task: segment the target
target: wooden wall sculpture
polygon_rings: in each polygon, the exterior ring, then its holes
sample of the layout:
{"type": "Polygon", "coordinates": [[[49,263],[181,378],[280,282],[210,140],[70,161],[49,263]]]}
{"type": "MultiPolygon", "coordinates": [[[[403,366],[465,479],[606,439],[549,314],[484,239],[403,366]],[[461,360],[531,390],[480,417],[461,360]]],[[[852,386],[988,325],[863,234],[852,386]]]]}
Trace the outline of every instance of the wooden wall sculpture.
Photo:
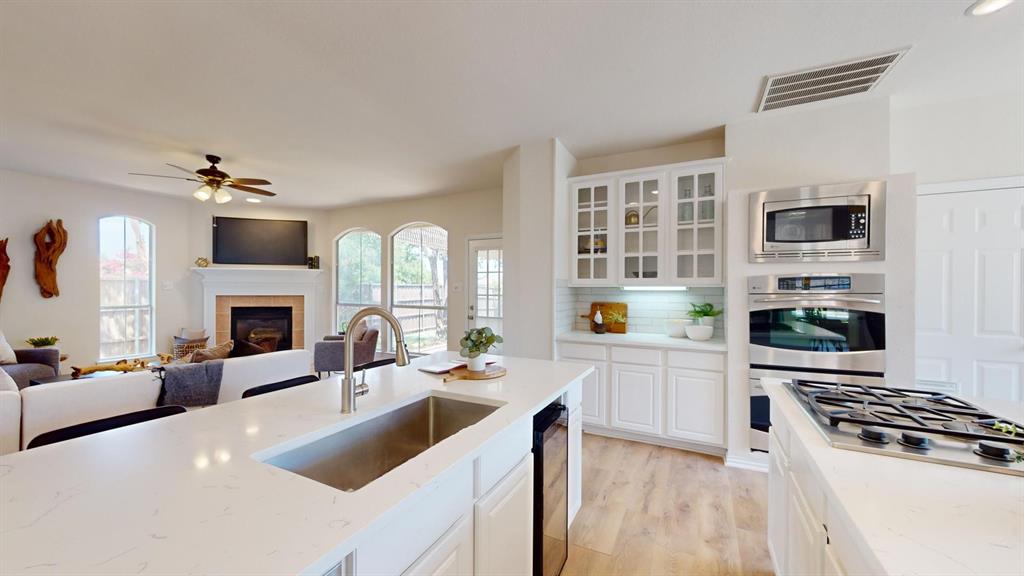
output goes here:
{"type": "Polygon", "coordinates": [[[62,220],[58,219],[55,223],[51,220],[33,236],[36,247],[35,260],[35,277],[42,297],[47,298],[59,296],[56,267],[59,258],[67,246],[67,233],[63,226],[62,220]]]}
{"type": "Polygon", "coordinates": [[[7,253],[7,247],[9,238],[4,238],[0,243],[0,301],[2,301],[4,287],[11,269],[9,257],[7,253]]]}

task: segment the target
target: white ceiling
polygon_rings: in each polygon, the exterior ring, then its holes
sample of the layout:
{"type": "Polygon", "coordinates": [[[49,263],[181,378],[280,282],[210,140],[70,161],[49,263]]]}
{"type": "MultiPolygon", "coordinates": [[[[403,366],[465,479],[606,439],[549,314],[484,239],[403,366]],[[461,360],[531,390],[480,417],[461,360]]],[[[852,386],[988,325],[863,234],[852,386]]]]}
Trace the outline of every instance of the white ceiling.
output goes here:
{"type": "Polygon", "coordinates": [[[222,168],[236,176],[270,178],[281,206],[326,206],[500,185],[501,160],[514,145],[557,135],[578,158],[670,144],[751,115],[764,76],[910,45],[915,47],[877,90],[903,104],[1018,89],[1024,85],[1024,1],[985,19],[962,16],[970,0],[905,2],[558,3],[372,3],[280,2],[3,3],[0,7],[0,165],[10,168],[187,196],[190,183],[130,176],[127,172],[175,173],[164,161],[199,168],[203,152],[224,156],[222,168]]]}

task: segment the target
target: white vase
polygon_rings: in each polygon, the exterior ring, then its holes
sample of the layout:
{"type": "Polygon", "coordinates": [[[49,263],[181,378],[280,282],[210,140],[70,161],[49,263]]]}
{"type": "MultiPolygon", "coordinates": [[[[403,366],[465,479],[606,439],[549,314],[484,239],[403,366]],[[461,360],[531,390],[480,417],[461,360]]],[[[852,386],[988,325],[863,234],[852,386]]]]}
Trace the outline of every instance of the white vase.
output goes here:
{"type": "Polygon", "coordinates": [[[702,316],[699,323],[702,326],[714,326],[715,322],[715,317],[709,316],[702,316]]]}
{"type": "Polygon", "coordinates": [[[474,358],[467,359],[467,366],[470,371],[478,372],[486,370],[486,356],[482,354],[474,358]]]}

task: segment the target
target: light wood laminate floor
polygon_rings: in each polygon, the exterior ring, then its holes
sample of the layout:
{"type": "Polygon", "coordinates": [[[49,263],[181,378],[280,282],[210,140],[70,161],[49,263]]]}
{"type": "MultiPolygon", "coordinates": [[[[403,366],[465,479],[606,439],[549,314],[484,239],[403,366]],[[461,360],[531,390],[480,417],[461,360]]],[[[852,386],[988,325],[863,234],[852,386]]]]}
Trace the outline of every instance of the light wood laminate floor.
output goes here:
{"type": "Polygon", "coordinates": [[[570,532],[570,552],[562,576],[691,575],[771,575],[772,569],[766,546],[767,474],[726,468],[720,458],[667,448],[585,434],[583,440],[583,503],[570,532]]]}

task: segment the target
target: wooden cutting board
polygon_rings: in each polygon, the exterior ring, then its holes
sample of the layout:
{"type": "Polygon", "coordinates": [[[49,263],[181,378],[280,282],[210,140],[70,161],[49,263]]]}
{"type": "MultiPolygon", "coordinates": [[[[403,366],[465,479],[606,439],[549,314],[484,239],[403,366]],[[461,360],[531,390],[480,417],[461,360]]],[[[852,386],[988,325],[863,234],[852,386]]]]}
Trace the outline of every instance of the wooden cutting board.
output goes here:
{"type": "Polygon", "coordinates": [[[619,323],[613,324],[608,321],[607,312],[614,311],[619,313],[624,317],[628,319],[628,307],[626,303],[612,302],[592,302],[589,314],[581,317],[586,318],[590,321],[590,329],[593,333],[596,328],[594,318],[598,309],[600,309],[607,328],[607,332],[611,333],[626,334],[627,323],[619,323]]]}
{"type": "Polygon", "coordinates": [[[485,371],[471,371],[465,367],[453,368],[443,379],[445,383],[457,380],[486,380],[504,377],[507,373],[506,369],[496,364],[486,365],[485,371]]]}

